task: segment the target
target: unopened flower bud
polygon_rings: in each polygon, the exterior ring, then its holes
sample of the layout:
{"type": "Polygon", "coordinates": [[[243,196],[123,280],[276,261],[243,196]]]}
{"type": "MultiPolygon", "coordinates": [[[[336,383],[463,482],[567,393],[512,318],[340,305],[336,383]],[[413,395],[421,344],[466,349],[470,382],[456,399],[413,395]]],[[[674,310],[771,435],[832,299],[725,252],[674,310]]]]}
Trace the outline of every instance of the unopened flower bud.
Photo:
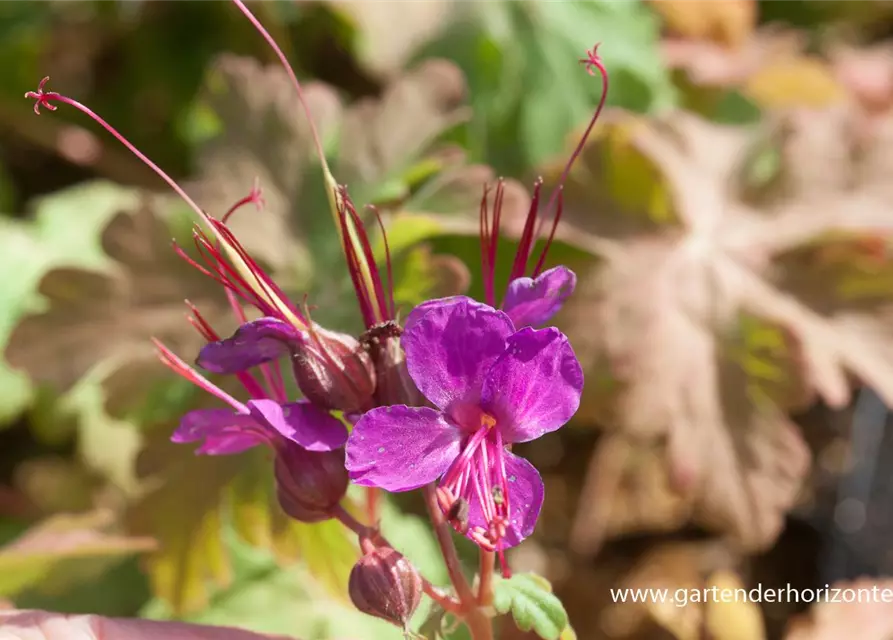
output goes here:
{"type": "Polygon", "coordinates": [[[373,363],[376,377],[375,401],[377,406],[387,406],[399,404],[410,406],[427,406],[426,401],[409,375],[405,361],[405,355],[400,342],[401,328],[395,322],[391,321],[373,327],[365,332],[360,340],[365,347],[373,363]]]}
{"type": "Polygon", "coordinates": [[[277,446],[274,468],[277,498],[284,512],[297,521],[308,523],[320,522],[332,518],[331,511],[344,497],[348,486],[348,475],[345,468],[344,449],[338,449],[326,452],[316,452],[308,451],[290,441],[277,446]]]}
{"type": "Polygon", "coordinates": [[[412,564],[400,553],[389,547],[380,547],[362,557],[352,569],[349,580],[349,594],[353,603],[360,611],[388,621],[403,629],[407,627],[408,623],[419,604],[422,592],[422,584],[420,576],[412,564]]]}
{"type": "Polygon", "coordinates": [[[305,347],[295,352],[292,357],[293,368],[297,383],[305,397],[315,404],[326,409],[350,412],[367,408],[375,390],[375,372],[371,359],[357,340],[349,335],[314,327],[311,338],[305,347]]]}

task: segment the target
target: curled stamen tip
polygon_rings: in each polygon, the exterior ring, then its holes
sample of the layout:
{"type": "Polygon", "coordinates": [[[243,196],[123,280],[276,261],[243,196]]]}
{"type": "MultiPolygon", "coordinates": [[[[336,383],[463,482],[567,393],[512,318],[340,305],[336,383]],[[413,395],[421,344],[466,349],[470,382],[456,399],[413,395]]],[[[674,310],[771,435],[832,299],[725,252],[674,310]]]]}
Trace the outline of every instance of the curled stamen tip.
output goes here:
{"type": "Polygon", "coordinates": [[[260,177],[255,177],[252,189],[249,195],[250,202],[253,202],[259,211],[263,209],[266,205],[261,186],[260,185],[260,177]]]}
{"type": "Polygon", "coordinates": [[[36,91],[29,91],[24,94],[24,98],[35,100],[34,109],[35,114],[40,115],[40,107],[46,107],[49,111],[54,111],[58,108],[49,101],[53,95],[45,92],[44,87],[49,80],[49,76],[45,76],[39,83],[36,91]]]}
{"type": "Polygon", "coordinates": [[[603,63],[597,51],[601,43],[596,43],[592,49],[586,51],[586,58],[580,59],[580,63],[585,65],[587,72],[591,75],[595,75],[595,71],[603,72],[603,63]]]}

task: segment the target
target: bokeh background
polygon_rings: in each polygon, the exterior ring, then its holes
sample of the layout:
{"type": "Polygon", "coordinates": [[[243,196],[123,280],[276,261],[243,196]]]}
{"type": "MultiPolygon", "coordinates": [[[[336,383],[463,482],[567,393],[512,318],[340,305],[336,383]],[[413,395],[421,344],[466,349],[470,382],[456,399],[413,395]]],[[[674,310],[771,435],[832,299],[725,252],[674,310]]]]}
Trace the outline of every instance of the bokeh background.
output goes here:
{"type": "MultiPolygon", "coordinates": [[[[892,604],[714,603],[681,607],[611,602],[610,587],[800,587],[893,585],[893,446],[885,405],[893,400],[893,181],[893,3],[878,1],[538,1],[282,2],[251,5],[286,52],[302,81],[336,176],[360,204],[375,203],[386,217],[400,305],[459,290],[481,293],[475,217],[483,183],[500,175],[510,179],[504,214],[503,277],[537,175],[554,184],[602,90],[577,62],[595,42],[610,74],[609,106],[570,177],[552,262],[570,263],[581,277],[578,292],[559,318],[587,371],[584,406],[571,426],[518,450],[540,468],[548,488],[538,532],[511,556],[515,568],[544,574],[566,605],[577,638],[600,639],[883,640],[893,637],[892,604]]],[[[268,206],[232,218],[239,237],[291,293],[309,296],[317,320],[354,332],[360,326],[302,111],[272,53],[232,4],[214,1],[143,2],[0,2],[0,341],[0,595],[10,606],[227,624],[302,638],[400,638],[398,631],[351,611],[344,585],[356,552],[339,526],[289,524],[270,501],[268,462],[261,454],[209,460],[166,441],[180,413],[208,402],[157,364],[148,338],[158,336],[189,361],[200,343],[185,320],[185,298],[228,331],[233,326],[219,288],[173,255],[170,238],[188,241],[190,215],[147,167],[82,114],[68,106],[36,116],[21,95],[48,74],[51,88],[89,105],[187,188],[205,209],[219,215],[260,181],[268,206]]],[[[446,579],[416,502],[405,496],[388,503],[384,531],[435,582],[446,579]]],[[[504,640],[531,637],[504,625],[504,640]]]]}

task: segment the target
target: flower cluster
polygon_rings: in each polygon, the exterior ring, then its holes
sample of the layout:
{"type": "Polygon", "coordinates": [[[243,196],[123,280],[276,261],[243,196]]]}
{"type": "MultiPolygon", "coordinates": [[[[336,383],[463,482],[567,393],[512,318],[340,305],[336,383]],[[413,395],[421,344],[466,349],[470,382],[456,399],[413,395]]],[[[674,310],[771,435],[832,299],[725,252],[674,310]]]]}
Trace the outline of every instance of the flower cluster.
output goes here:
{"type": "MultiPolygon", "coordinates": [[[[535,467],[511,451],[512,444],[532,441],[567,424],[579,407],[584,374],[565,335],[555,327],[536,328],[548,323],[574,289],[577,276],[564,266],[542,270],[561,215],[561,187],[555,189],[542,216],[538,182],[502,300],[497,302],[495,276],[504,185],[500,180],[493,195],[485,188],[479,213],[484,301],[458,296],[426,301],[409,312],[401,328],[394,299],[389,255],[385,271],[378,268],[363,221],[345,188],[336,185],[321,155],[330,201],[366,331],[357,338],[321,327],[311,319],[306,305],[292,302],[243,247],[227,225],[227,218],[245,204],[263,205],[257,189],[218,219],[206,213],[169,177],[96,114],[74,100],[45,89],[46,79],[29,95],[38,108],[56,109],[54,102],[66,103],[88,114],[158,173],[195,211],[204,225],[193,230],[197,259],[175,244],[175,251],[225,289],[240,327],[223,339],[192,305],[189,320],[206,341],[195,361],[206,372],[233,376],[245,392],[244,402],[230,395],[160,343],[156,343],[163,364],[221,401],[226,407],[187,412],[171,439],[178,443],[198,443],[198,455],[233,455],[262,444],[273,452],[277,494],[283,510],[298,521],[315,522],[336,517],[360,534],[364,557],[352,576],[358,607],[404,625],[418,602],[419,587],[446,608],[474,617],[460,584],[454,584],[460,603],[403,568],[408,563],[377,533],[374,509],[368,526],[359,524],[341,505],[349,482],[397,493],[427,486],[446,521],[488,553],[497,553],[507,572],[503,551],[532,534],[543,503],[544,485],[535,467]],[[392,584],[402,595],[397,609],[375,599],[365,585],[392,584]],[[551,214],[551,228],[533,270],[527,270],[535,243],[551,214]],[[285,375],[289,370],[303,398],[289,398],[285,375]]],[[[275,43],[240,0],[235,2],[283,60],[300,96],[300,86],[275,43]]],[[[562,183],[604,104],[604,95],[588,130],[564,171],[562,183]]],[[[605,74],[593,48],[585,62],[605,74]]]]}

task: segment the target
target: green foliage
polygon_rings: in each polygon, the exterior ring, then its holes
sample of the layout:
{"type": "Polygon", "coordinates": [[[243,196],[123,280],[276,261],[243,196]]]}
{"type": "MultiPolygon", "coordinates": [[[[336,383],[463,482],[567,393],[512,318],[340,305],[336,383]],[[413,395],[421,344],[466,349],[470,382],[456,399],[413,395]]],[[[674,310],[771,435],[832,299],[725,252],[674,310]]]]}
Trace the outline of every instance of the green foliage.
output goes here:
{"type": "MultiPolygon", "coordinates": [[[[577,268],[581,286],[559,320],[587,371],[587,390],[578,420],[602,424],[642,445],[641,467],[616,470],[615,509],[604,506],[606,491],[583,492],[581,503],[588,512],[658,514],[659,522],[600,520],[593,536],[672,527],[686,520],[754,548],[770,544],[806,469],[799,439],[785,413],[818,390],[829,401],[846,397],[853,374],[893,398],[893,358],[887,348],[892,280],[886,215],[889,141],[878,132],[877,148],[819,119],[793,123],[798,139],[758,147],[736,182],[748,194],[731,196],[719,169],[741,149],[723,146],[727,131],[606,114],[567,184],[564,233],[548,260],[577,268]],[[627,484],[659,503],[668,478],[698,481],[670,496],[683,515],[625,498],[627,484]],[[664,408],[682,405],[693,410],[675,429],[664,408]],[[684,434],[686,460],[662,447],[684,434]],[[647,465],[653,484],[633,474],[647,465]],[[717,322],[716,310],[729,309],[729,321],[717,322]],[[840,176],[851,176],[854,185],[835,186],[840,176]]],[[[168,242],[196,220],[144,191],[91,181],[35,200],[26,220],[0,217],[0,345],[23,374],[0,360],[0,427],[31,411],[0,441],[2,490],[16,503],[22,493],[42,513],[0,520],[22,534],[0,549],[0,597],[13,597],[16,606],[111,615],[144,615],[242,627],[309,640],[351,637],[398,640],[400,631],[351,608],[345,580],[359,553],[353,536],[336,522],[305,526],[287,520],[274,501],[270,464],[260,451],[232,457],[200,457],[168,440],[179,415],[208,401],[158,365],[147,338],[157,336],[189,362],[201,342],[182,317],[187,297],[225,334],[234,323],[220,289],[172,255],[168,242]],[[49,451],[65,470],[32,496],[20,470],[49,451]],[[111,519],[95,521],[96,503],[116,505],[111,519]],[[43,518],[74,503],[87,514],[43,518]]],[[[481,2],[354,2],[252,4],[298,70],[335,177],[348,184],[356,205],[376,204],[387,227],[401,312],[426,298],[463,291],[481,297],[476,214],[483,184],[498,174],[523,177],[546,166],[546,175],[600,99],[601,84],[575,63],[596,43],[610,75],[609,105],[646,114],[695,100],[661,64],[660,24],[645,2],[516,0],[481,2]]],[[[297,301],[307,291],[317,321],[334,328],[359,330],[356,306],[303,113],[283,69],[269,64],[268,47],[230,3],[0,3],[0,30],[1,210],[19,215],[20,200],[98,175],[143,188],[161,186],[156,176],[72,108],[34,118],[20,94],[48,72],[63,90],[102,114],[145,152],[184,183],[201,206],[219,217],[259,179],[268,207],[233,216],[235,235],[297,301]],[[85,148],[98,142],[97,162],[72,161],[71,133],[85,148]],[[84,144],[81,127],[103,135],[84,144]]],[[[719,62],[721,91],[699,112],[724,123],[753,123],[771,105],[794,104],[811,78],[798,85],[799,66],[764,80],[756,97],[736,68],[760,48],[745,43],[719,62]]],[[[494,609],[547,640],[576,639],[563,607],[542,577],[523,573],[496,583],[494,609]]],[[[382,532],[434,584],[447,585],[447,575],[427,523],[385,502],[382,532]]],[[[411,626],[431,638],[466,639],[468,631],[425,599],[411,626]]],[[[874,3],[799,3],[808,19],[846,12],[851,24],[875,20],[874,3]]],[[[515,242],[500,242],[497,291],[506,280],[515,242]]],[[[503,221],[513,225],[527,210],[522,198],[505,209],[503,221]]],[[[777,3],[765,3],[765,16],[797,17],[777,3]]],[[[385,250],[375,225],[369,227],[381,263],[385,250]]],[[[845,130],[876,131],[857,118],[845,130]]],[[[890,107],[876,96],[872,118],[890,107]]],[[[694,74],[698,52],[680,66],[694,74]]]]}
{"type": "Polygon", "coordinates": [[[153,539],[122,536],[107,531],[113,520],[110,513],[98,512],[76,516],[57,515],[36,526],[0,549],[0,597],[13,596],[28,589],[38,588],[45,591],[60,591],[73,584],[78,584],[103,571],[108,566],[136,553],[151,550],[155,545],[153,539]]]}
{"type": "Polygon", "coordinates": [[[543,640],[557,640],[564,637],[564,633],[568,626],[567,614],[561,602],[551,591],[550,583],[538,575],[530,573],[514,574],[510,579],[495,578],[493,607],[501,614],[510,613],[519,629],[526,631],[534,630],[543,640]]]}
{"type": "MultiPolygon", "coordinates": [[[[178,618],[198,623],[238,626],[259,632],[288,634],[305,640],[324,640],[342,637],[362,637],[371,640],[400,640],[403,635],[390,624],[358,612],[344,597],[345,591],[338,596],[332,591],[321,588],[319,566],[314,571],[314,563],[329,563],[343,552],[335,548],[345,536],[340,523],[331,522],[304,527],[304,562],[284,564],[277,554],[255,547],[256,539],[249,545],[244,540],[244,525],[240,536],[231,531],[224,536],[221,551],[228,559],[229,580],[226,586],[210,589],[206,606],[178,618]]],[[[430,529],[417,518],[403,514],[386,502],[383,512],[384,533],[398,549],[413,561],[420,571],[435,583],[445,582],[446,574],[430,529]]],[[[176,617],[169,605],[157,598],[144,609],[143,615],[157,619],[172,619],[176,617]]],[[[349,569],[357,555],[357,551],[350,545],[344,565],[349,569]]],[[[415,617],[421,621],[429,610],[423,605],[415,617]]]]}
{"type": "Polygon", "coordinates": [[[468,77],[474,115],[463,140],[476,159],[485,159],[501,172],[517,176],[563,150],[566,136],[590,116],[601,93],[601,83],[587,76],[575,62],[597,43],[612,80],[608,104],[645,112],[670,106],[675,98],[670,80],[659,59],[656,44],[658,23],[643,5],[636,2],[591,1],[587,2],[504,1],[463,5],[467,11],[446,34],[422,50],[421,55],[444,55],[455,59],[468,77]]]}
{"type": "MultiPolygon", "coordinates": [[[[106,263],[99,244],[99,235],[104,226],[117,211],[134,206],[138,196],[133,192],[104,181],[97,181],[80,185],[38,200],[33,205],[33,220],[23,221],[0,218],[0,269],[8,275],[0,289],[0,343],[5,344],[12,330],[23,315],[40,307],[41,302],[36,290],[41,277],[54,267],[65,266],[95,267],[106,263]]],[[[10,368],[0,360],[0,425],[5,425],[29,406],[34,390],[26,376],[10,368]]]]}

